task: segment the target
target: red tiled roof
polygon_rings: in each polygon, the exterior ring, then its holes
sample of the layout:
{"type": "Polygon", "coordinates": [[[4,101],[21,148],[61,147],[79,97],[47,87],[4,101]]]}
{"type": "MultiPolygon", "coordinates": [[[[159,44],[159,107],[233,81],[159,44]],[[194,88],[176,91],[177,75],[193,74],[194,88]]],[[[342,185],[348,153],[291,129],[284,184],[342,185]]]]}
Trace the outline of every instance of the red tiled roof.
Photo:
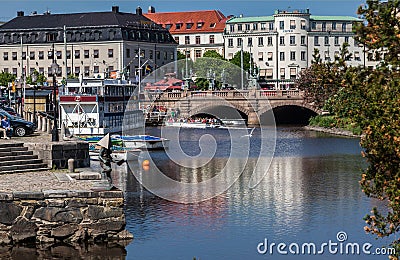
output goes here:
{"type": "Polygon", "coordinates": [[[171,34],[179,34],[214,32],[223,32],[225,27],[225,23],[227,19],[220,11],[214,10],[206,10],[204,11],[198,11],[176,12],[171,12],[147,13],[143,14],[144,16],[158,24],[162,25],[164,28],[166,24],[173,24],[169,30],[171,34]],[[189,29],[186,28],[186,23],[193,23],[193,26],[189,29]],[[181,29],[176,29],[176,23],[182,23],[181,29]],[[197,28],[197,23],[203,23],[202,28],[197,28]],[[211,25],[216,24],[213,26],[211,25]]]}

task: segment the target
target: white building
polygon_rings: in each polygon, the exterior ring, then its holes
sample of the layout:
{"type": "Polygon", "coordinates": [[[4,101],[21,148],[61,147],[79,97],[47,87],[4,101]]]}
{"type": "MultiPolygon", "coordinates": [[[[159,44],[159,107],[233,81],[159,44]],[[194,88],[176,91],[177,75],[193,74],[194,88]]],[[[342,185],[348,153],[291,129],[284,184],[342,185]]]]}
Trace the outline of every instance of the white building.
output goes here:
{"type": "Polygon", "coordinates": [[[322,60],[325,61],[334,60],[334,55],[339,55],[339,51],[345,41],[349,44],[348,50],[353,56],[347,63],[352,66],[362,65],[367,66],[375,66],[374,62],[367,59],[364,46],[355,41],[352,26],[354,22],[362,22],[358,18],[347,16],[317,16],[311,15],[308,9],[304,10],[295,10],[287,11],[277,10],[274,15],[270,16],[252,17],[240,17],[232,18],[226,22],[226,27],[224,37],[225,41],[225,58],[230,59],[238,52],[242,50],[251,53],[254,61],[260,69],[260,76],[265,78],[267,84],[271,87],[285,88],[293,84],[294,79],[298,78],[298,73],[311,65],[312,57],[315,48],[319,50],[322,60]]]}

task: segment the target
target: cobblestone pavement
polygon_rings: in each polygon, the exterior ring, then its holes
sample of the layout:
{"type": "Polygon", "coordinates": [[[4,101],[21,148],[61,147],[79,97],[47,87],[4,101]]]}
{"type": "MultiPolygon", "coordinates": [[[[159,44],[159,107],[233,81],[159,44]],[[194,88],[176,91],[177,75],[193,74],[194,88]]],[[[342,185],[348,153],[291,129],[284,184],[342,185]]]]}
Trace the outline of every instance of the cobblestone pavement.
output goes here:
{"type": "MultiPolygon", "coordinates": [[[[89,190],[98,184],[99,181],[93,180],[79,180],[63,178],[63,180],[59,180],[56,175],[65,174],[68,172],[65,170],[60,170],[58,171],[49,171],[31,172],[7,174],[0,174],[0,192],[25,191],[40,191],[53,189],[54,190],[89,190]]],[[[7,140],[3,139],[0,139],[0,143],[34,143],[51,142],[51,134],[36,132],[32,135],[23,137],[13,137],[7,140]]],[[[89,171],[94,171],[91,169],[85,169],[89,171]]]]}

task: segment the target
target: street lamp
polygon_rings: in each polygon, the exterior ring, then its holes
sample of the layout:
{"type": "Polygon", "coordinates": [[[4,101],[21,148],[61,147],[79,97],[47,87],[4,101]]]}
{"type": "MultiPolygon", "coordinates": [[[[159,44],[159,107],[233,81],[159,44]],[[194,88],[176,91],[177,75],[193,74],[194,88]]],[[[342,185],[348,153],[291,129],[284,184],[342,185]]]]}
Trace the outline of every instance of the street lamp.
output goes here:
{"type": "Polygon", "coordinates": [[[56,76],[58,72],[59,67],[54,58],[54,48],[53,51],[53,62],[51,65],[51,70],[53,78],[53,108],[54,122],[52,132],[52,142],[59,141],[58,129],[57,118],[57,109],[56,90],[56,76]]]}
{"type": "Polygon", "coordinates": [[[36,73],[32,73],[31,78],[32,83],[34,84],[33,89],[33,103],[34,101],[33,108],[33,122],[36,128],[37,124],[36,107],[36,92],[37,86],[36,82],[38,77],[37,77],[36,73]]]}

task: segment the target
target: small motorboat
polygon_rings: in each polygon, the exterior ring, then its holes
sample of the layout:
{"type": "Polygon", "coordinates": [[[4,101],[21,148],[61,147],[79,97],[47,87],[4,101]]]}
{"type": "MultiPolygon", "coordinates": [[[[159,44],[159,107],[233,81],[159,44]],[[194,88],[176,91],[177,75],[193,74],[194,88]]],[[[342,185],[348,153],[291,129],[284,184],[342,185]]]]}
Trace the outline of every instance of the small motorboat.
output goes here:
{"type": "Polygon", "coordinates": [[[116,140],[121,140],[123,143],[123,147],[127,148],[136,149],[146,149],[150,150],[161,149],[167,149],[169,145],[169,139],[154,136],[148,135],[136,135],[132,136],[124,135],[112,135],[112,138],[116,140]]]}

